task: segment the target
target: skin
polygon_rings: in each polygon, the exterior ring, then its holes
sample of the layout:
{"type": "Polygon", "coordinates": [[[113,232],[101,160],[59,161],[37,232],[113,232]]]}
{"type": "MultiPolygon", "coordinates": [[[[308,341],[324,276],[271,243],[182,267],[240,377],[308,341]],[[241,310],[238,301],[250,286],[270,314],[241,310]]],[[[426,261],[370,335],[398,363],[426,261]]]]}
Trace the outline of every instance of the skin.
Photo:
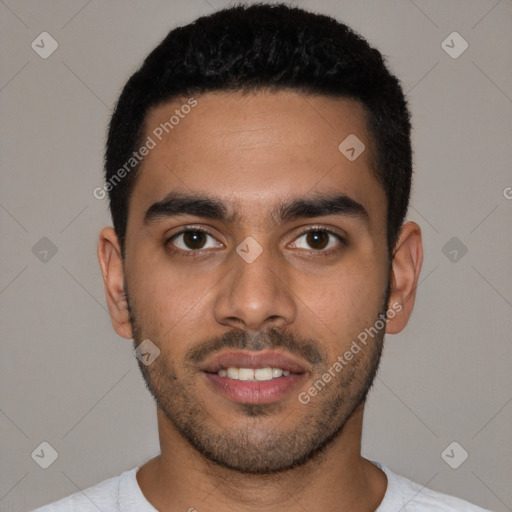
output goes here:
{"type": "MultiPolygon", "coordinates": [[[[299,402],[296,393],[308,390],[366,328],[372,326],[385,309],[386,290],[390,284],[388,306],[399,305],[400,309],[384,328],[391,335],[404,329],[412,312],[422,260],[421,231],[414,222],[404,223],[390,263],[386,241],[386,195],[372,172],[372,144],[361,105],[352,100],[305,96],[293,92],[219,93],[197,95],[197,105],[146,157],[130,198],[124,262],[114,229],[107,227],[100,234],[98,253],[113,327],[120,336],[139,342],[147,338],[160,348],[160,357],[142,371],[158,403],[157,412],[161,452],[136,473],[142,492],[158,511],[198,510],[269,511],[376,510],[386,491],[386,475],[360,455],[365,393],[378,364],[383,331],[351,360],[349,365],[306,405],[299,402]],[[191,350],[211,341],[221,341],[215,353],[229,349],[221,344],[228,339],[254,351],[271,348],[269,331],[278,333],[277,352],[294,354],[308,343],[317,350],[317,360],[303,360],[307,370],[298,388],[274,404],[248,406],[228,400],[215,391],[189,357],[191,350]],[[275,224],[269,213],[277,203],[323,193],[347,195],[366,209],[367,217],[346,214],[303,217],[275,224]],[[233,223],[190,214],[159,218],[146,225],[143,218],[149,207],[175,191],[205,195],[222,201],[230,213],[238,214],[233,223]],[[187,257],[184,237],[169,239],[190,226],[212,233],[195,257],[187,257]],[[352,163],[339,152],[338,145],[351,133],[364,142],[366,150],[352,163]],[[346,245],[331,237],[325,250],[301,232],[304,228],[327,229],[344,236],[346,245]],[[263,252],[249,264],[235,250],[249,236],[257,241],[263,252]],[[183,434],[195,430],[198,439],[210,448],[207,456],[183,434]],[[124,285],[129,291],[129,311],[124,285]]],[[[187,100],[174,101],[151,110],[146,121],[147,135],[187,100]]]]}

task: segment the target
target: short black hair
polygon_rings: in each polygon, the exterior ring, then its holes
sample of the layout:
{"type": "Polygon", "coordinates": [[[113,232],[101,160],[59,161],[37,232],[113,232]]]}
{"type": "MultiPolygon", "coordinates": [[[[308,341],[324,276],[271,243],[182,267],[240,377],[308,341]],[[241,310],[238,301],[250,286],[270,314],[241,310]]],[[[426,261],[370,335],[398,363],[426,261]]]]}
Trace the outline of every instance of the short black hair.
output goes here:
{"type": "Polygon", "coordinates": [[[124,253],[129,198],[140,166],[133,159],[133,154],[142,145],[145,134],[145,120],[149,109],[177,98],[215,91],[249,92],[290,90],[305,94],[347,98],[359,101],[364,107],[373,149],[373,172],[387,195],[387,241],[390,256],[393,250],[408,208],[412,173],[412,160],[410,114],[399,80],[387,69],[383,56],[363,38],[345,25],[330,17],[281,4],[273,5],[260,3],[249,6],[238,5],[198,18],[193,23],[173,29],[145,60],[139,70],[132,75],[122,91],[111,120],[106,147],[105,170],[114,227],[124,253]],[[126,164],[130,159],[134,166],[132,172],[127,172],[126,164]]]}

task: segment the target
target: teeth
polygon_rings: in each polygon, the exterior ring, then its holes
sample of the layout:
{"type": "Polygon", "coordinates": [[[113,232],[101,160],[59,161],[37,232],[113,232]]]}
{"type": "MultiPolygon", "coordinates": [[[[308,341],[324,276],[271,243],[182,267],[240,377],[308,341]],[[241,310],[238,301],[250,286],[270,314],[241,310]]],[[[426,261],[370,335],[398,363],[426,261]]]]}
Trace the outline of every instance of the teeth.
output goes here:
{"type": "Polygon", "coordinates": [[[227,371],[227,377],[237,380],[239,379],[239,369],[237,368],[228,368],[227,371]]]}
{"type": "Polygon", "coordinates": [[[281,368],[275,368],[267,367],[254,369],[248,368],[242,368],[228,367],[230,368],[218,370],[217,374],[222,377],[227,377],[231,379],[245,381],[266,381],[281,377],[290,375],[290,371],[279,369],[281,368]]]}
{"type": "Polygon", "coordinates": [[[239,368],[238,371],[238,379],[242,381],[245,381],[254,380],[254,373],[255,373],[253,369],[245,368],[239,368]]]}
{"type": "Polygon", "coordinates": [[[279,368],[272,368],[272,377],[274,378],[281,377],[283,374],[283,370],[279,368]]]}
{"type": "Polygon", "coordinates": [[[254,376],[256,380],[261,381],[267,381],[272,379],[273,377],[272,372],[272,368],[268,367],[264,368],[260,368],[255,370],[254,372],[254,376]]]}

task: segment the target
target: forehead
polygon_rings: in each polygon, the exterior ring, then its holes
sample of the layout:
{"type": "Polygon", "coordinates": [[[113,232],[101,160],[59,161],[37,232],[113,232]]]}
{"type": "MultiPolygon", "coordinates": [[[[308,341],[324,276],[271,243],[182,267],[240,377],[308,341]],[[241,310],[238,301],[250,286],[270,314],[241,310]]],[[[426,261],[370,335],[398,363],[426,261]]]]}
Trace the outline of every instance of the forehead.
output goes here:
{"type": "Polygon", "coordinates": [[[341,192],[364,204],[370,214],[373,210],[381,214],[385,204],[385,193],[374,177],[372,143],[367,128],[364,108],[356,100],[305,95],[295,92],[281,91],[249,93],[215,92],[177,100],[153,108],[146,117],[144,141],[153,146],[143,160],[130,201],[130,207],[141,212],[173,191],[210,195],[222,199],[243,218],[245,208],[248,215],[262,214],[273,201],[310,194],[341,192]]]}

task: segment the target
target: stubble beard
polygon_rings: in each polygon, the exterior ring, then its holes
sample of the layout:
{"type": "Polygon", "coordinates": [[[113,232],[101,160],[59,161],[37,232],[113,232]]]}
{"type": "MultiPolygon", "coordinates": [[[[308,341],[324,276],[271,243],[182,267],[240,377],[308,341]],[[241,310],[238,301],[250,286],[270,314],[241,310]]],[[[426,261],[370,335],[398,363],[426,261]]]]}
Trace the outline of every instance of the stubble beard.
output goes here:
{"type": "MultiPolygon", "coordinates": [[[[232,427],[228,417],[222,425],[211,416],[202,405],[195,392],[194,375],[184,371],[179,375],[174,364],[161,355],[148,367],[139,360],[139,366],[147,387],[159,408],[179,434],[208,462],[245,474],[274,474],[290,470],[303,465],[319,457],[341,434],[347,422],[359,406],[363,406],[376,376],[381,358],[385,329],[380,329],[368,344],[306,405],[297,405],[300,415],[296,425],[286,430],[280,430],[278,425],[265,428],[265,420],[283,408],[279,403],[264,405],[238,404],[237,421],[244,417],[243,427],[232,427]]],[[[297,339],[282,330],[270,329],[271,338],[260,337],[252,346],[243,333],[230,332],[226,346],[257,350],[264,348],[288,347],[297,345],[297,339]],[[265,338],[273,341],[266,344],[265,338]]],[[[143,329],[127,294],[135,347],[144,340],[143,329]]],[[[313,352],[316,344],[321,360],[316,362],[312,382],[316,382],[325,372],[329,366],[319,343],[309,339],[313,352]]],[[[385,315],[388,307],[389,285],[381,310],[375,320],[385,315]]],[[[215,338],[215,347],[223,346],[223,338],[215,338]]]]}

